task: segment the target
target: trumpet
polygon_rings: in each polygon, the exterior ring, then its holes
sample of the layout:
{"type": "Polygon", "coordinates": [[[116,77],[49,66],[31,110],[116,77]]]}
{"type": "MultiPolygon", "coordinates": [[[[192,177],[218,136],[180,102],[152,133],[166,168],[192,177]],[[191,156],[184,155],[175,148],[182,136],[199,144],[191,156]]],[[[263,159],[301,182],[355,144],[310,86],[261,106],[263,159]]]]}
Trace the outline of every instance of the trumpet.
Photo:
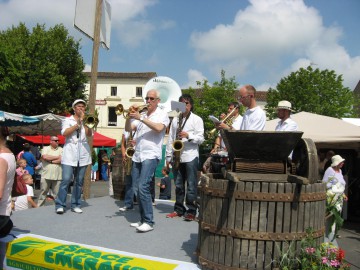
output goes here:
{"type": "Polygon", "coordinates": [[[86,114],[83,121],[85,126],[88,126],[86,127],[93,129],[91,128],[96,128],[99,122],[99,121],[98,117],[94,114],[86,114]]]}
{"type": "MultiPolygon", "coordinates": [[[[231,126],[234,120],[235,120],[235,116],[232,115],[238,107],[237,106],[233,108],[230,112],[230,113],[227,114],[224,119],[221,120],[221,123],[224,123],[228,125],[229,126],[231,126]]],[[[210,131],[210,135],[212,135],[216,132],[216,128],[215,128],[210,131]]]]}
{"type": "Polygon", "coordinates": [[[145,104],[140,106],[136,108],[132,106],[130,106],[130,108],[126,110],[122,104],[118,104],[115,109],[115,114],[118,115],[123,115],[125,119],[126,119],[130,118],[129,114],[133,112],[139,111],[137,112],[142,113],[148,110],[148,104],[145,104]]]}

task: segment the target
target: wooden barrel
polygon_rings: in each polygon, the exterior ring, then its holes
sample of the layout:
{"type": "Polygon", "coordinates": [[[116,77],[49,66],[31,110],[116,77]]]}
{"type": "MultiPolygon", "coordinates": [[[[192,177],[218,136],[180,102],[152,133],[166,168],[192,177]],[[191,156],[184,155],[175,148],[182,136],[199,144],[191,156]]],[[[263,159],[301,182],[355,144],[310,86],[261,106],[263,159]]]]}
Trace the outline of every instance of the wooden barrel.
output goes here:
{"type": "Polygon", "coordinates": [[[119,200],[123,200],[125,195],[125,179],[123,167],[123,161],[120,148],[115,149],[115,155],[114,160],[112,166],[112,182],[113,186],[114,198],[119,200]]]}
{"type": "Polygon", "coordinates": [[[323,242],[324,232],[325,205],[326,199],[325,184],[319,183],[304,185],[289,182],[289,178],[293,179],[297,176],[279,175],[261,175],[261,177],[251,173],[245,174],[238,173],[236,179],[227,173],[226,179],[220,174],[202,174],[199,188],[200,198],[198,246],[199,263],[203,269],[272,269],[276,267],[280,255],[287,251],[291,243],[299,252],[300,242],[306,235],[306,230],[311,227],[314,231],[314,237],[318,245],[323,242]]]}

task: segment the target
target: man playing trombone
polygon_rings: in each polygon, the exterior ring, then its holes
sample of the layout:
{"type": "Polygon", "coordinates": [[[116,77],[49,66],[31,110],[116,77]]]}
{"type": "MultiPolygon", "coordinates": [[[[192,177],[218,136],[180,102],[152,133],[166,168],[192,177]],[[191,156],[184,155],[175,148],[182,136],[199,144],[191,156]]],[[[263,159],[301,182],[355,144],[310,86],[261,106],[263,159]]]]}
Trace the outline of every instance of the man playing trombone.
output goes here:
{"type": "Polygon", "coordinates": [[[176,188],[176,200],[174,208],[174,211],[166,216],[168,218],[172,218],[184,216],[184,220],[189,221],[195,220],[197,208],[196,204],[197,196],[197,178],[199,162],[199,146],[204,140],[204,126],[202,118],[193,113],[193,100],[191,96],[187,94],[183,94],[178,100],[186,104],[185,111],[173,120],[170,129],[169,138],[166,149],[166,162],[168,169],[171,159],[176,188]],[[185,194],[185,186],[187,186],[186,197],[185,194]],[[187,208],[187,210],[184,205],[184,198],[187,208]]]}
{"type": "MultiPolygon", "coordinates": [[[[223,119],[220,123],[215,124],[216,129],[215,127],[214,131],[218,131],[223,130],[221,129],[236,130],[240,130],[240,128],[242,121],[242,117],[239,112],[240,105],[239,103],[235,101],[236,102],[231,102],[228,104],[228,108],[226,116],[223,112],[220,118],[223,119]]],[[[218,134],[216,137],[213,149],[211,150],[210,155],[215,154],[219,152],[227,152],[226,147],[221,136],[220,132],[218,132],[218,134]]],[[[203,172],[206,173],[210,172],[210,165],[212,160],[212,156],[209,156],[203,165],[203,172]]]]}
{"type": "Polygon", "coordinates": [[[75,114],[67,118],[62,123],[61,133],[65,138],[65,142],[61,159],[62,171],[62,179],[57,197],[55,201],[56,214],[63,214],[66,208],[66,201],[68,188],[73,178],[74,179],[74,183],[72,191],[71,202],[71,211],[78,213],[82,213],[81,204],[81,196],[85,173],[88,165],[92,163],[90,147],[86,138],[93,136],[93,130],[84,123],[86,105],[85,101],[81,99],[78,99],[73,102],[72,107],[75,114]]]}
{"type": "Polygon", "coordinates": [[[153,218],[153,214],[152,199],[150,189],[150,185],[157,166],[162,156],[162,146],[166,128],[170,123],[167,113],[158,106],[160,99],[159,92],[156,90],[149,90],[146,95],[147,113],[140,113],[137,106],[130,107],[128,115],[125,125],[125,130],[129,132],[136,130],[135,142],[135,151],[132,157],[132,165],[131,174],[133,182],[133,190],[138,199],[140,215],[140,222],[132,223],[129,225],[136,228],[140,232],[147,232],[153,230],[154,221],[153,218]]]}

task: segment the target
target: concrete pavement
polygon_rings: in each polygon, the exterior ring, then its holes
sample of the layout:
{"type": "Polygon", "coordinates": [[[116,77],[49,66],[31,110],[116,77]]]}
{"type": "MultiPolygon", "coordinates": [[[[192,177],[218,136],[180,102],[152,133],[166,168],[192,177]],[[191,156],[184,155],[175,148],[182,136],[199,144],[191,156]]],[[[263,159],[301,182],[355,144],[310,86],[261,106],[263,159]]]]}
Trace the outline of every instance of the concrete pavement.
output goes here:
{"type": "MultiPolygon", "coordinates": [[[[345,252],[345,258],[351,266],[351,269],[354,270],[360,269],[360,221],[354,222],[349,221],[345,221],[343,227],[340,231],[339,234],[341,237],[337,239],[339,245],[345,252]]],[[[95,198],[109,196],[108,182],[100,181],[91,182],[90,193],[90,198],[95,198]]],[[[173,190],[172,199],[175,199],[175,189],[173,185],[172,190],[173,190]]],[[[158,187],[156,187],[156,199],[158,196],[158,187]]],[[[54,202],[46,202],[46,205],[50,205],[54,202]]],[[[35,196],[40,192],[35,189],[35,196]]],[[[118,206],[122,206],[122,202],[118,202],[118,206]]],[[[159,179],[156,180],[159,181],[159,179]]]]}

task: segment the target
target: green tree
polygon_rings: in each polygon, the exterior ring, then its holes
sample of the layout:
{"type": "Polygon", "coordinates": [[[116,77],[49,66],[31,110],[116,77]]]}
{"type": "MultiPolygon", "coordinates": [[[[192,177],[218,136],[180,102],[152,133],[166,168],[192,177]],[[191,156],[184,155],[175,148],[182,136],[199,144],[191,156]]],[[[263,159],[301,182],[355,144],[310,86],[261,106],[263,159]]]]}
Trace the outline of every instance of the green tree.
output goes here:
{"type": "Polygon", "coordinates": [[[267,104],[265,107],[267,112],[267,116],[271,119],[276,118],[276,109],[278,101],[283,100],[291,101],[294,112],[299,112],[304,111],[337,118],[348,117],[352,117],[356,116],[355,106],[358,104],[358,100],[350,89],[343,86],[343,80],[341,75],[336,75],[335,71],[315,69],[315,71],[310,65],[306,69],[302,68],[295,72],[292,72],[288,77],[282,78],[275,89],[270,88],[267,95],[267,104]]]}
{"type": "Polygon", "coordinates": [[[238,83],[236,82],[234,77],[230,78],[225,78],[225,72],[223,69],[221,72],[221,78],[220,82],[214,82],[211,87],[205,79],[203,82],[197,82],[199,89],[195,89],[191,88],[183,91],[185,93],[189,93],[193,97],[194,101],[194,112],[202,118],[204,122],[205,134],[205,141],[202,146],[202,148],[208,149],[212,147],[215,138],[208,133],[214,128],[213,122],[209,119],[209,115],[213,115],[219,117],[221,113],[227,113],[228,103],[236,101],[236,91],[238,87],[238,83]]]}
{"type": "Polygon", "coordinates": [[[79,51],[80,47],[79,42],[70,37],[66,28],[62,25],[57,25],[47,31],[44,25],[38,25],[33,28],[31,33],[22,22],[19,26],[0,32],[0,93],[1,97],[0,106],[1,110],[30,115],[42,114],[50,112],[57,113],[63,113],[69,111],[72,101],[77,98],[85,98],[84,90],[84,85],[86,78],[83,73],[84,63],[79,51]]]}

